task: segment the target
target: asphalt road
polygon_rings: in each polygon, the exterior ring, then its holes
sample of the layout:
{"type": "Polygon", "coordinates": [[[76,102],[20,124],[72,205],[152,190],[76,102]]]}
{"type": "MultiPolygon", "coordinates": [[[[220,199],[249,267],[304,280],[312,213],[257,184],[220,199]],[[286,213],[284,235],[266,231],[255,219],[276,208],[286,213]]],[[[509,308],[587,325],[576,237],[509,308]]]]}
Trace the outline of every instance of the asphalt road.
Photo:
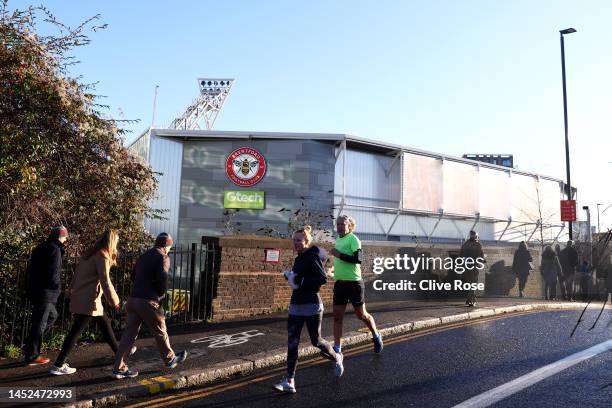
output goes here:
{"type": "Polygon", "coordinates": [[[607,310],[594,331],[588,331],[597,314],[597,310],[590,310],[572,339],[570,335],[581,310],[531,313],[468,323],[449,328],[388,340],[383,353],[375,355],[369,345],[345,351],[345,375],[336,381],[332,364],[318,359],[300,363],[296,377],[297,394],[281,396],[272,389],[272,384],[284,375],[284,369],[271,370],[245,378],[193,390],[129,402],[123,406],[154,408],[158,406],[189,407],[391,407],[451,407],[464,402],[471,403],[479,395],[483,400],[467,406],[524,407],[609,407],[612,403],[612,351],[612,342],[607,343],[612,327],[606,327],[612,316],[607,310]],[[590,355],[578,354],[601,343],[590,355]],[[569,360],[558,361],[573,355],[569,360]],[[497,392],[490,397],[494,388],[497,392]],[[557,368],[565,363],[567,367],[557,368]]]}

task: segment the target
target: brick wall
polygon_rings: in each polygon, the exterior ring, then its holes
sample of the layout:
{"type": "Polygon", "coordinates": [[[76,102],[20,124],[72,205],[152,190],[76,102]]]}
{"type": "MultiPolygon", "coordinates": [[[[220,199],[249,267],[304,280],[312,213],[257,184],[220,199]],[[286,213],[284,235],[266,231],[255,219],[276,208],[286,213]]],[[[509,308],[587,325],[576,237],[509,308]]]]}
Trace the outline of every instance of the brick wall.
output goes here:
{"type": "MultiPolygon", "coordinates": [[[[215,321],[252,316],[286,310],[291,296],[291,290],[282,275],[283,271],[291,269],[296,254],[290,240],[256,236],[229,236],[220,238],[221,256],[216,295],[213,301],[213,317],[215,321]],[[268,263],[264,262],[266,248],[280,249],[280,259],[278,263],[268,263]]],[[[393,257],[397,254],[407,253],[414,256],[424,252],[427,256],[444,258],[460,251],[458,246],[438,244],[432,247],[422,245],[418,247],[404,243],[370,242],[363,242],[363,252],[362,275],[366,285],[366,298],[371,301],[385,301],[427,298],[461,297],[463,293],[404,291],[393,294],[377,292],[371,289],[371,282],[384,276],[386,280],[401,279],[415,280],[428,279],[443,281],[461,277],[444,270],[419,271],[412,276],[404,271],[387,271],[378,276],[372,272],[374,257],[393,257]]],[[[480,273],[479,282],[485,283],[485,291],[487,295],[518,296],[518,283],[511,270],[514,248],[494,247],[484,247],[487,261],[486,271],[480,273]]],[[[536,270],[531,272],[525,290],[525,297],[542,298],[543,286],[539,268],[539,249],[530,248],[536,270]]],[[[331,280],[320,289],[325,306],[331,306],[333,281],[331,280]]],[[[320,245],[328,250],[332,247],[327,244],[320,245]]],[[[332,267],[330,261],[327,266],[332,267]]]]}

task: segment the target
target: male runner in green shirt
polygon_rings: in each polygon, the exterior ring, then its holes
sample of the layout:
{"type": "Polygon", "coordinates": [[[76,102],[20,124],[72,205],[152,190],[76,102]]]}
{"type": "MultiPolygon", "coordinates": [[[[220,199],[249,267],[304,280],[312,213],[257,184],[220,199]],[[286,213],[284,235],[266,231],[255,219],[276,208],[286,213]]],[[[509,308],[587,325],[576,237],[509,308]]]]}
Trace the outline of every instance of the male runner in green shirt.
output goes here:
{"type": "Polygon", "coordinates": [[[372,333],[375,353],[380,353],[383,348],[382,338],[376,327],[374,319],[366,310],[364,296],[365,288],[361,276],[361,242],[353,233],[356,225],[354,220],[346,215],[340,215],[336,221],[337,232],[339,236],[336,240],[335,248],[330,251],[334,257],[334,276],[335,282],[333,294],[334,340],[334,349],[337,353],[341,353],[341,342],[344,317],[347,303],[350,301],[357,317],[364,322],[372,333]]]}

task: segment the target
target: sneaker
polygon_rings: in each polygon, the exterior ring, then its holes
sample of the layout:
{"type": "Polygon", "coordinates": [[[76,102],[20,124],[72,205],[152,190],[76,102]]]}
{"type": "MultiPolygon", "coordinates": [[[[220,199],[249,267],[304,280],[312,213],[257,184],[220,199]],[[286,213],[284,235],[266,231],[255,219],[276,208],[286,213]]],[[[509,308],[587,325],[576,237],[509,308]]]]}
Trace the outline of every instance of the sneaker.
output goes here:
{"type": "Polygon", "coordinates": [[[42,365],[46,364],[50,362],[50,358],[40,356],[35,359],[30,361],[26,361],[26,362],[29,366],[33,366],[42,365]]]}
{"type": "Polygon", "coordinates": [[[374,349],[375,353],[379,353],[382,352],[383,348],[382,334],[378,333],[378,336],[373,336],[374,349]]]}
{"type": "Polygon", "coordinates": [[[281,381],[273,386],[277,391],[285,393],[296,393],[296,390],[294,382],[290,383],[289,382],[287,378],[283,378],[281,381]]]}
{"type": "Polygon", "coordinates": [[[343,354],[341,353],[337,353],[337,359],[335,363],[335,376],[339,378],[343,375],[344,370],[343,361],[343,354]]]}
{"type": "Polygon", "coordinates": [[[131,371],[128,369],[124,369],[126,370],[113,370],[111,376],[116,379],[130,378],[134,378],[138,376],[139,373],[136,371],[131,371]]]}
{"type": "Polygon", "coordinates": [[[187,357],[187,352],[188,351],[184,350],[179,353],[175,355],[173,359],[169,362],[166,365],[167,368],[175,368],[178,364],[184,362],[187,357]]]}
{"type": "Polygon", "coordinates": [[[71,367],[66,363],[64,363],[61,367],[55,366],[55,365],[51,367],[50,372],[51,374],[56,375],[66,375],[75,373],[77,371],[76,368],[71,367]]]}
{"type": "Polygon", "coordinates": [[[129,356],[131,356],[135,354],[137,350],[137,346],[133,346],[130,350],[129,356]]]}

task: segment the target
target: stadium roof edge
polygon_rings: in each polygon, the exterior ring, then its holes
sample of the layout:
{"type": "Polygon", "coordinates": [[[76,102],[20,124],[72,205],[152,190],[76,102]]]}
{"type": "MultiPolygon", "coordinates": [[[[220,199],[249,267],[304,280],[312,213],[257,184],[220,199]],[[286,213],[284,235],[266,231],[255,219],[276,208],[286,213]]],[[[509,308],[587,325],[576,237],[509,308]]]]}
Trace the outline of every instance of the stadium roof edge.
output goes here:
{"type": "Polygon", "coordinates": [[[450,161],[462,163],[535,177],[539,177],[554,182],[564,183],[563,180],[550,176],[515,169],[468,159],[456,156],[449,155],[397,145],[347,134],[321,133],[279,132],[228,131],[204,130],[152,129],[151,131],[155,136],[162,137],[184,139],[182,140],[229,138],[240,140],[263,139],[276,139],[334,141],[339,142],[345,141],[348,145],[358,146],[366,150],[384,151],[388,154],[400,152],[412,153],[450,161]]]}

